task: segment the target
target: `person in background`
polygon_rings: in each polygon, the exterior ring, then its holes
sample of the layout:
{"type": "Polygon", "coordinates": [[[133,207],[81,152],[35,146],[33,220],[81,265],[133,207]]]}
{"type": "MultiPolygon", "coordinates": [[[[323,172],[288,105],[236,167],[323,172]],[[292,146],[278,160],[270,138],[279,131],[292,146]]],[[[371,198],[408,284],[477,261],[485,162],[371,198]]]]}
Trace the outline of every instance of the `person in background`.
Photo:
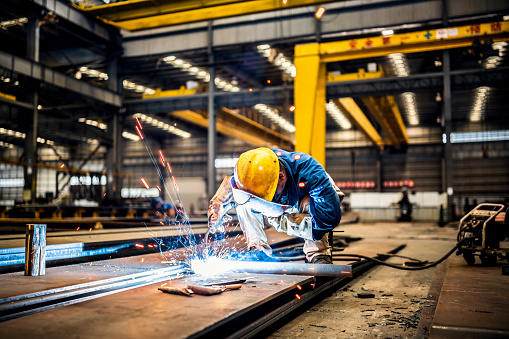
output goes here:
{"type": "Polygon", "coordinates": [[[166,220],[171,220],[169,219],[175,216],[175,210],[173,206],[169,203],[165,201],[160,197],[156,198],[153,198],[151,201],[152,208],[156,210],[156,215],[166,220]]]}
{"type": "Polygon", "coordinates": [[[256,260],[272,260],[272,251],[263,228],[266,224],[272,226],[278,231],[305,239],[304,250],[307,262],[318,264],[332,264],[332,255],[329,243],[328,232],[338,226],[342,217],[341,202],[344,195],[321,165],[308,154],[297,152],[289,152],[278,149],[259,148],[242,153],[235,166],[234,173],[225,178],[208,206],[209,228],[218,223],[231,206],[235,205],[239,223],[244,234],[252,258],[256,260]],[[277,216],[272,215],[279,208],[276,204],[286,205],[284,214],[277,216]]]}

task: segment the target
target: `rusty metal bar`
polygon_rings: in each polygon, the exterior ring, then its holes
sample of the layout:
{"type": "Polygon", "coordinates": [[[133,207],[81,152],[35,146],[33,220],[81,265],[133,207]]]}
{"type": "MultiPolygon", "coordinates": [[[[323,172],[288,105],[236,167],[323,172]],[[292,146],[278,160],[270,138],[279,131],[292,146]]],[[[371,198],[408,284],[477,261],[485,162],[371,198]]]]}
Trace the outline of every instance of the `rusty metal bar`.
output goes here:
{"type": "Polygon", "coordinates": [[[25,249],[25,276],[40,276],[45,275],[46,259],[46,224],[27,224],[26,228],[25,249]]]}

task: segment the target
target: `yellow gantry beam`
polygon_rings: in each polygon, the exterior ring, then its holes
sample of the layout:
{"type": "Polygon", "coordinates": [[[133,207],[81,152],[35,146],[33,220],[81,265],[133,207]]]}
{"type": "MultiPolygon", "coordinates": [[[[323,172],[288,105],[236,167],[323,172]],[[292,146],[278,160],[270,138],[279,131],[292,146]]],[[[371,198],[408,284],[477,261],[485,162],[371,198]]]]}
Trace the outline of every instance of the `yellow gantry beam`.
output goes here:
{"type": "Polygon", "coordinates": [[[393,96],[386,96],[382,97],[366,97],[361,99],[380,125],[384,133],[389,139],[390,143],[398,149],[407,144],[408,144],[408,136],[400,113],[393,96]]]}
{"type": "Polygon", "coordinates": [[[265,12],[283,9],[337,2],[333,0],[290,0],[286,2],[279,0],[250,0],[246,1],[224,0],[198,1],[146,0],[136,0],[91,7],[80,4],[74,6],[81,10],[96,15],[105,22],[120,28],[133,31],[202,21],[206,21],[229,17],[265,12]]]}
{"type": "MultiPolygon", "coordinates": [[[[297,70],[295,81],[296,131],[296,149],[325,157],[325,142],[310,142],[310,138],[317,138],[325,140],[325,128],[320,131],[315,130],[301,131],[301,128],[308,129],[313,128],[312,117],[320,116],[326,99],[316,94],[325,90],[325,84],[317,80],[325,76],[325,71],[320,71],[326,63],[340,61],[384,56],[394,53],[412,53],[455,48],[470,46],[475,39],[499,41],[508,41],[509,22],[490,22],[492,23],[477,24],[405,33],[388,36],[381,36],[332,42],[301,45],[295,45],[294,59],[297,70]],[[302,123],[298,124],[298,119],[302,119],[302,123]]],[[[374,115],[384,116],[381,124],[390,141],[398,146],[408,142],[408,137],[400,114],[392,96],[370,102],[374,115]]],[[[357,118],[356,123],[379,148],[383,144],[382,139],[367,119],[360,110],[353,110],[357,118]],[[366,121],[370,125],[363,126],[366,121]]],[[[346,79],[328,74],[329,81],[345,81],[346,79]]]]}
{"type": "Polygon", "coordinates": [[[421,31],[398,34],[387,36],[381,36],[332,42],[319,44],[320,61],[326,63],[347,60],[367,58],[383,56],[393,53],[412,53],[455,48],[470,46],[474,39],[481,39],[508,40],[507,33],[509,30],[509,22],[495,22],[421,31]]]}
{"type": "MultiPolygon", "coordinates": [[[[295,143],[292,139],[275,132],[256,122],[226,108],[222,108],[218,110],[217,123],[217,131],[225,135],[239,139],[259,147],[281,148],[293,150],[295,143]]],[[[208,127],[208,114],[206,111],[198,112],[187,110],[185,111],[173,111],[170,115],[200,126],[206,128],[208,127]]]]}
{"type": "Polygon", "coordinates": [[[384,143],[380,135],[365,115],[352,98],[341,98],[339,99],[333,100],[334,102],[342,112],[344,114],[352,121],[353,121],[358,128],[365,133],[368,138],[376,145],[381,149],[383,149],[384,143]]]}

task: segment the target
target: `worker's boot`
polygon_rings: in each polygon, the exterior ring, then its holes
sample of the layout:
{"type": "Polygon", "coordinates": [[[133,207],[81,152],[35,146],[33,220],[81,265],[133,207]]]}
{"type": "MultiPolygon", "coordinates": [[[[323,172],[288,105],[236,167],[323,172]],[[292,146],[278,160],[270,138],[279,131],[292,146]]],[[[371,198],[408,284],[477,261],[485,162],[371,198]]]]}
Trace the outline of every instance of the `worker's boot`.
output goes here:
{"type": "Polygon", "coordinates": [[[326,233],[321,240],[317,241],[306,240],[304,245],[303,250],[306,256],[306,263],[327,264],[332,264],[332,253],[331,248],[329,245],[328,233],[326,233]]]}
{"type": "Polygon", "coordinates": [[[311,261],[312,264],[333,264],[332,260],[332,256],[328,255],[318,255],[314,257],[313,257],[311,261]]]}

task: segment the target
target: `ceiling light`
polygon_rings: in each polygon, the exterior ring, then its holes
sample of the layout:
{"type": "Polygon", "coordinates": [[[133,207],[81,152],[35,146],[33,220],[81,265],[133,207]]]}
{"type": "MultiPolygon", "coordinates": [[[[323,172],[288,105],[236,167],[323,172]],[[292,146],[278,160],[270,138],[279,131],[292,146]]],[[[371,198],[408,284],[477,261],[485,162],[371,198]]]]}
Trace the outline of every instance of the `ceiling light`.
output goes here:
{"type": "Polygon", "coordinates": [[[325,106],[326,110],[329,114],[336,122],[341,128],[346,129],[350,129],[352,126],[349,120],[345,117],[343,113],[338,107],[331,99],[329,102],[325,104],[325,106]]]}
{"type": "Polygon", "coordinates": [[[405,102],[405,107],[407,118],[408,123],[411,125],[418,125],[419,121],[417,113],[417,109],[415,103],[415,94],[411,92],[404,92],[403,95],[405,102]]]}
{"type": "Polygon", "coordinates": [[[475,122],[480,121],[481,119],[485,104],[486,104],[487,95],[489,91],[488,87],[482,86],[484,87],[481,87],[477,88],[473,107],[470,113],[470,121],[475,122]]]}
{"type": "Polygon", "coordinates": [[[325,12],[325,8],[323,7],[319,7],[315,13],[315,17],[318,19],[322,19],[321,18],[325,12]]]}
{"type": "Polygon", "coordinates": [[[173,126],[169,126],[168,124],[161,121],[155,118],[150,117],[140,113],[136,113],[133,117],[137,117],[140,121],[149,123],[156,127],[167,131],[178,136],[185,138],[190,138],[191,134],[183,130],[177,128],[173,126]]]}
{"type": "MultiPolygon", "coordinates": [[[[206,82],[210,82],[210,74],[204,70],[192,65],[192,64],[181,59],[177,59],[177,58],[173,56],[169,56],[164,58],[163,57],[163,61],[167,62],[175,67],[180,68],[188,72],[193,75],[196,75],[197,78],[202,79],[206,82]]],[[[215,84],[227,91],[232,89],[234,86],[226,86],[230,83],[226,81],[219,78],[215,78],[215,84]],[[222,82],[220,86],[218,85],[222,82]]]]}
{"type": "Polygon", "coordinates": [[[384,36],[393,35],[394,33],[395,32],[391,29],[387,29],[389,30],[384,30],[380,33],[384,36]]]}
{"type": "Polygon", "coordinates": [[[296,74],[296,68],[290,60],[281,53],[278,53],[274,59],[269,58],[277,52],[269,46],[271,45],[263,44],[265,45],[257,45],[258,52],[259,52],[276,66],[278,66],[284,73],[289,74],[291,78],[295,78],[296,74]]]}
{"type": "Polygon", "coordinates": [[[279,115],[276,110],[273,109],[263,104],[258,104],[254,106],[255,109],[273,121],[277,124],[283,129],[291,133],[295,132],[295,128],[294,125],[289,122],[279,115]]]}

